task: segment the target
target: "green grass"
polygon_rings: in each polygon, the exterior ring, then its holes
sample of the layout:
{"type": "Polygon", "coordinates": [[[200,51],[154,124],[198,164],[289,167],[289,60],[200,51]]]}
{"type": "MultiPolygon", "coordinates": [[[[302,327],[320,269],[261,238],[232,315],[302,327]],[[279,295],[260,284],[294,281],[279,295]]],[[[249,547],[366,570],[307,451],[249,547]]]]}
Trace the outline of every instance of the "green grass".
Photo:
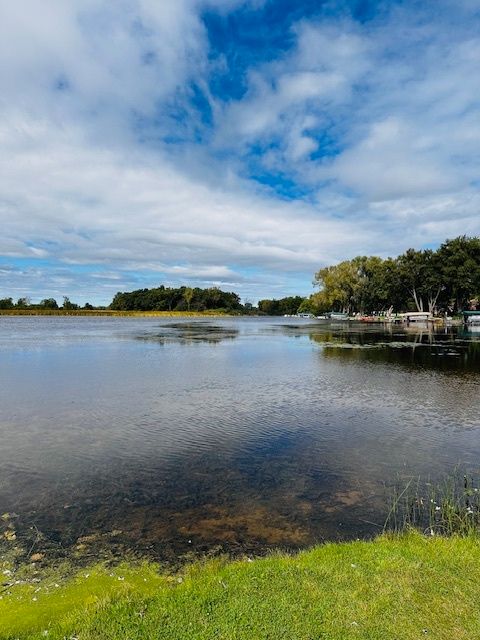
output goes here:
{"type": "Polygon", "coordinates": [[[0,602],[0,638],[38,638],[91,640],[202,639],[342,640],[362,638],[372,640],[417,640],[424,637],[449,640],[480,639],[480,540],[476,537],[426,537],[414,532],[400,536],[384,536],[374,541],[324,545],[293,556],[275,555],[261,559],[230,562],[218,560],[187,567],[180,575],[161,575],[151,566],[84,569],[75,576],[56,583],[54,576],[47,573],[39,582],[14,585],[0,602]]]}

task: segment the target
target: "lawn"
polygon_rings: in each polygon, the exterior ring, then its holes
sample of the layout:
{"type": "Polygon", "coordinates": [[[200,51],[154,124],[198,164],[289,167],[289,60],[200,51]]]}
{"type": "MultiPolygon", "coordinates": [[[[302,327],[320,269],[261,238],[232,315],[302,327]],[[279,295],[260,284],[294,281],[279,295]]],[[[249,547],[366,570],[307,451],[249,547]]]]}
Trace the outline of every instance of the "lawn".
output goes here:
{"type": "Polygon", "coordinates": [[[341,640],[359,638],[373,640],[406,640],[424,638],[455,640],[480,638],[480,541],[474,537],[424,537],[416,532],[397,536],[383,536],[375,540],[323,545],[295,555],[274,554],[266,558],[230,562],[218,560],[192,565],[175,575],[163,574],[153,565],[84,568],[66,579],[45,569],[32,583],[32,571],[3,568],[5,581],[15,583],[0,595],[0,638],[36,638],[92,640],[203,639],[341,640]]]}

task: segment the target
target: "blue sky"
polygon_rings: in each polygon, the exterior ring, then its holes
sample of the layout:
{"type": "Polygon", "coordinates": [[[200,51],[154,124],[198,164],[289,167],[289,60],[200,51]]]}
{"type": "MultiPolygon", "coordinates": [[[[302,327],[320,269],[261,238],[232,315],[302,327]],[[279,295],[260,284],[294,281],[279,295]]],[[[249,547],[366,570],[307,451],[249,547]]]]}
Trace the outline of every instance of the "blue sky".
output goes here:
{"type": "Polygon", "coordinates": [[[449,236],[480,234],[480,0],[397,1],[229,0],[62,0],[21,0],[0,6],[0,296],[69,297],[78,302],[108,303],[116,291],[158,285],[218,286],[239,292],[244,300],[310,293],[313,274],[319,267],[361,254],[396,255],[409,247],[434,247],[449,236]]]}

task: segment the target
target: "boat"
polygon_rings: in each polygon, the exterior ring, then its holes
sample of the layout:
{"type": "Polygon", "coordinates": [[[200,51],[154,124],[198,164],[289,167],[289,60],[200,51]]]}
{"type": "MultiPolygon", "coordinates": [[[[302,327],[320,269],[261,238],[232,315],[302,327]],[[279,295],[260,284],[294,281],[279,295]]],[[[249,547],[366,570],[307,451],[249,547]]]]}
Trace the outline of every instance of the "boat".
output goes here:
{"type": "Polygon", "coordinates": [[[349,319],[349,315],[348,313],[340,312],[330,312],[329,316],[330,320],[335,321],[348,321],[349,319]]]}
{"type": "Polygon", "coordinates": [[[480,325],[480,311],[464,311],[463,314],[464,319],[464,323],[469,326],[474,325],[480,325]]]}

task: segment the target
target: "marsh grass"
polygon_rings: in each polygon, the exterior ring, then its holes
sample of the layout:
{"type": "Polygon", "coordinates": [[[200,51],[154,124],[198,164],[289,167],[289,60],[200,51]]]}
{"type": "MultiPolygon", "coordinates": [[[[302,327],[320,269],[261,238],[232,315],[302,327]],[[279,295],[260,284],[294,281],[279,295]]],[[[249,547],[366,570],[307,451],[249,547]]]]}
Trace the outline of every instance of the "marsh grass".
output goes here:
{"type": "Polygon", "coordinates": [[[384,527],[384,531],[402,532],[410,528],[419,529],[423,534],[449,536],[453,535],[468,536],[480,536],[480,497],[479,478],[462,474],[456,471],[451,475],[445,478],[442,482],[434,484],[428,481],[422,481],[420,477],[409,479],[403,486],[399,484],[393,488],[390,508],[384,527]]]}
{"type": "Polygon", "coordinates": [[[201,311],[122,311],[107,309],[96,309],[90,310],[80,309],[76,310],[50,309],[27,308],[25,309],[14,309],[0,310],[0,316],[86,316],[93,317],[97,316],[118,317],[172,317],[179,318],[184,317],[235,316],[241,314],[223,309],[212,309],[201,311]]]}

